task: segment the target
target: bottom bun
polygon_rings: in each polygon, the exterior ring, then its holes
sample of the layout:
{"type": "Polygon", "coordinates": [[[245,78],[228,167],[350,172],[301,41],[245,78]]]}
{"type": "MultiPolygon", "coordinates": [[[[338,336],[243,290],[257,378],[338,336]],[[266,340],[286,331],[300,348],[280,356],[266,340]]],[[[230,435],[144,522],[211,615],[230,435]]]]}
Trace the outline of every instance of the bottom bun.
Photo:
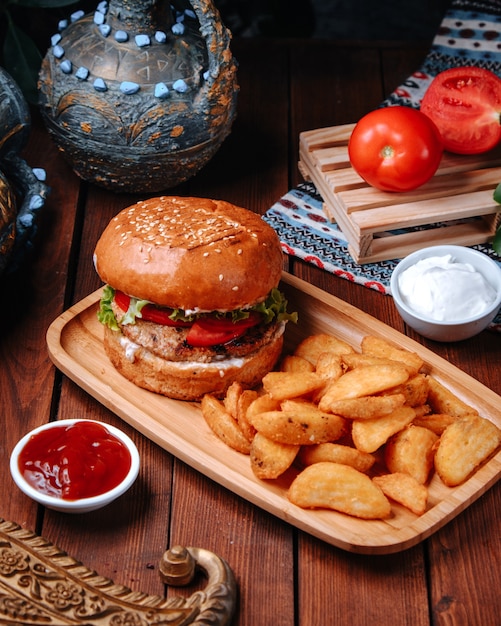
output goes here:
{"type": "Polygon", "coordinates": [[[119,331],[114,331],[105,326],[104,339],[105,351],[113,366],[126,378],[138,386],[174,399],[192,401],[200,400],[207,392],[221,398],[233,382],[238,381],[245,387],[251,388],[257,386],[268,372],[272,370],[281,355],[283,343],[284,324],[280,324],[271,341],[252,354],[244,358],[229,359],[210,363],[168,361],[131,342],[119,331]]]}

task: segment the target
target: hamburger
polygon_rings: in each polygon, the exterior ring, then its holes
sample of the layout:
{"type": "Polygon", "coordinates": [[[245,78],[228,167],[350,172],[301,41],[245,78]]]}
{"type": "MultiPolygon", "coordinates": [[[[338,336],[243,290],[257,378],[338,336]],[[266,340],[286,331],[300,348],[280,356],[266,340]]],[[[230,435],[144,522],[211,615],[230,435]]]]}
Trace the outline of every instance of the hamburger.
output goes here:
{"type": "Polygon", "coordinates": [[[191,197],[165,196],[142,201],[123,210],[112,219],[96,244],[94,262],[97,273],[105,284],[97,316],[104,326],[104,348],[113,366],[125,377],[140,387],[179,400],[200,400],[206,392],[221,397],[235,380],[248,388],[255,387],[274,366],[281,353],[286,322],[297,318],[286,311],[287,302],[277,287],[281,278],[283,258],[280,242],[274,230],[257,214],[224,201],[191,197]]]}

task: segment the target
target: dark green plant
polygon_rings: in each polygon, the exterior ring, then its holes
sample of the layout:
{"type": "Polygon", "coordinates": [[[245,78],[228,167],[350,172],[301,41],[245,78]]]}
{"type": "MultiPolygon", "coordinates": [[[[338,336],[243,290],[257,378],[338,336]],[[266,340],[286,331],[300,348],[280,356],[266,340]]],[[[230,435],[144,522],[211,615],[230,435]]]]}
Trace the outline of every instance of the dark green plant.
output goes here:
{"type": "MultiPolygon", "coordinates": [[[[38,41],[36,37],[49,36],[44,30],[45,25],[50,23],[50,19],[41,22],[38,18],[46,11],[54,11],[63,7],[76,4],[78,0],[0,0],[0,23],[2,27],[0,34],[3,38],[3,44],[0,53],[2,66],[9,73],[19,86],[28,102],[35,104],[37,100],[37,79],[43,55],[49,44],[49,40],[38,41]]],[[[56,24],[57,24],[57,17],[53,16],[56,24]]]]}
{"type": "MultiPolygon", "coordinates": [[[[497,229],[492,245],[494,250],[497,254],[501,255],[501,223],[497,229]]],[[[493,197],[496,202],[501,204],[501,183],[499,183],[494,192],[493,197]]]]}

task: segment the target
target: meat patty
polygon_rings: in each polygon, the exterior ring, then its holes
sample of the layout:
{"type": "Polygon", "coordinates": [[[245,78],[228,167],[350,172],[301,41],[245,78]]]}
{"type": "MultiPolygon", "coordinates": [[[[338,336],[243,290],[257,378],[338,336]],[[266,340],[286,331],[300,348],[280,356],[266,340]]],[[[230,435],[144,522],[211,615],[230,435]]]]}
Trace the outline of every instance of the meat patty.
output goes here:
{"type": "MultiPolygon", "coordinates": [[[[119,324],[122,334],[131,341],[145,348],[156,355],[170,361],[187,361],[210,362],[230,358],[241,358],[249,355],[256,351],[269,342],[282,327],[283,323],[260,324],[249,329],[241,336],[227,343],[206,347],[195,347],[190,345],[185,341],[190,328],[177,327],[164,325],[137,319],[135,324],[119,324]]],[[[112,306],[118,320],[123,312],[113,302],[112,306]]]]}

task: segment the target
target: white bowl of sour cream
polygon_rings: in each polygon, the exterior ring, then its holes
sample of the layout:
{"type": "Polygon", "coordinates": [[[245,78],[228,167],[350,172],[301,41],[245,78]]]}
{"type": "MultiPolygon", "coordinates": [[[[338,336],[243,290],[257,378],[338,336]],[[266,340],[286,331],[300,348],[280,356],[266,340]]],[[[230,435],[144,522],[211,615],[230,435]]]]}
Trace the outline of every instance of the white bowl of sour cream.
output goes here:
{"type": "Polygon", "coordinates": [[[501,306],[501,266],[487,255],[471,248],[453,245],[440,245],[425,248],[410,254],[398,263],[391,276],[390,289],[397,309],[405,322],[423,336],[437,341],[448,342],[463,340],[476,335],[486,328],[495,317],[501,306]]]}

